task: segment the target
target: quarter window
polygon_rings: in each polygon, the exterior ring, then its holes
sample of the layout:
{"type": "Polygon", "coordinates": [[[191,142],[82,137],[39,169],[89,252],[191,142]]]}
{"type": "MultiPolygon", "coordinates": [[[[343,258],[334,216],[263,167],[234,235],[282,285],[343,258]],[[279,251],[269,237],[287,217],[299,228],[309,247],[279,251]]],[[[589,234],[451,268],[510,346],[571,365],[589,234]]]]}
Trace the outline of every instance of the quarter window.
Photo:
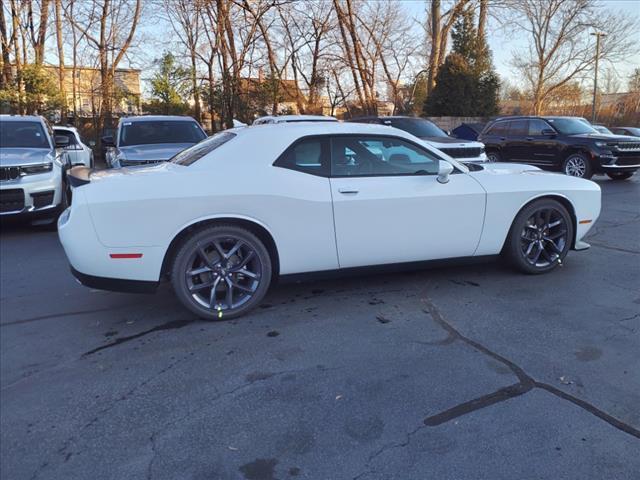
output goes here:
{"type": "Polygon", "coordinates": [[[328,176],[329,170],[328,159],[328,139],[321,137],[310,137],[299,140],[292,145],[275,161],[274,166],[285,168],[310,174],[320,176],[328,176]]]}
{"type": "Polygon", "coordinates": [[[331,175],[335,177],[356,176],[386,176],[428,174],[437,174],[439,166],[439,159],[434,155],[402,139],[390,137],[339,136],[331,139],[331,175]]]}

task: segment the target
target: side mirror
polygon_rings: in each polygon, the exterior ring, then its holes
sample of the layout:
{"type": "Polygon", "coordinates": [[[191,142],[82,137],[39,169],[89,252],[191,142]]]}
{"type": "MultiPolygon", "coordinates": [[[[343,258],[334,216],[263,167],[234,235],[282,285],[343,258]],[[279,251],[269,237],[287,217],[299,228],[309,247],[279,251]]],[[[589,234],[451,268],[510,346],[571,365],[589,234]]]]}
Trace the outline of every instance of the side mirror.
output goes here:
{"type": "Polygon", "coordinates": [[[55,138],[55,144],[56,148],[66,148],[69,144],[69,138],[63,135],[56,135],[55,138]]]}
{"type": "Polygon", "coordinates": [[[115,143],[114,138],[112,135],[102,136],[101,141],[103,146],[111,147],[115,146],[115,143]]]}
{"type": "Polygon", "coordinates": [[[449,176],[454,170],[453,165],[443,160],[439,160],[439,166],[437,180],[440,184],[445,184],[449,182],[449,176]]]}
{"type": "Polygon", "coordinates": [[[541,131],[542,135],[550,136],[554,136],[556,135],[556,131],[552,129],[544,129],[541,131]]]}

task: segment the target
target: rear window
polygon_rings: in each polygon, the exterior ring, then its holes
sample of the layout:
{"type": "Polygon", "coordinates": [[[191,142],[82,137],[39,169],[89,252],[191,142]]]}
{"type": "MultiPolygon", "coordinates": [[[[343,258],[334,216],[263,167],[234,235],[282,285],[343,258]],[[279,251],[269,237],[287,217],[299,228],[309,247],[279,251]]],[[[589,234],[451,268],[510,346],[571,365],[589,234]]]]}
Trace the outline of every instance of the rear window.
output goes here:
{"type": "Polygon", "coordinates": [[[197,143],[207,137],[200,127],[195,121],[156,121],[150,120],[148,121],[124,122],[120,134],[119,145],[124,146],[157,144],[180,143],[197,143]]]}
{"type": "Polygon", "coordinates": [[[0,147],[5,148],[36,148],[51,149],[50,145],[41,123],[37,122],[19,121],[2,121],[0,124],[0,147]]]}
{"type": "Polygon", "coordinates": [[[213,151],[234,138],[236,134],[229,132],[220,132],[205,140],[182,151],[173,157],[170,161],[174,163],[186,166],[191,165],[209,153],[213,151]]]}
{"type": "Polygon", "coordinates": [[[383,123],[405,131],[417,137],[447,137],[447,134],[433,123],[425,119],[395,118],[393,119],[384,119],[383,123]]]}

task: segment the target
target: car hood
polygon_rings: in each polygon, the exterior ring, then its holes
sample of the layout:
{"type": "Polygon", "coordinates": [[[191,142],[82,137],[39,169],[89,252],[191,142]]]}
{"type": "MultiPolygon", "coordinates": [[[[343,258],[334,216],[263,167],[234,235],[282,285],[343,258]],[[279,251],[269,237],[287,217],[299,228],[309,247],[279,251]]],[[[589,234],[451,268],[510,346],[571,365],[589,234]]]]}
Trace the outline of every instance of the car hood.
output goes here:
{"type": "Polygon", "coordinates": [[[27,165],[34,164],[51,162],[52,160],[51,150],[47,149],[31,148],[0,148],[0,167],[27,165]]]}
{"type": "Polygon", "coordinates": [[[171,143],[167,144],[159,144],[139,145],[119,147],[119,155],[128,161],[145,161],[154,160],[159,161],[164,160],[168,160],[181,151],[193,145],[193,143],[171,143]]]}
{"type": "Polygon", "coordinates": [[[477,143],[472,141],[450,137],[440,137],[434,136],[436,137],[419,137],[420,139],[431,143],[443,144],[459,144],[460,147],[470,147],[477,143]]]}
{"type": "Polygon", "coordinates": [[[490,174],[501,175],[507,175],[518,174],[527,172],[546,173],[551,173],[549,172],[544,172],[537,167],[525,164],[513,163],[503,163],[501,162],[497,163],[482,163],[482,170],[477,171],[483,171],[490,174]]]}

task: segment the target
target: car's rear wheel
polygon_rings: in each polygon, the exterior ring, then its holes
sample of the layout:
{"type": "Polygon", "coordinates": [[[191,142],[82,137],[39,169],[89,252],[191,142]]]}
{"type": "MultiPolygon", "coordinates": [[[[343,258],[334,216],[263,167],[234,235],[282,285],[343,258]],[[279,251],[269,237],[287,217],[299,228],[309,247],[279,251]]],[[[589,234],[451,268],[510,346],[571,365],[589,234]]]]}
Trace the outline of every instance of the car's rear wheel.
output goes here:
{"type": "Polygon", "coordinates": [[[568,156],[563,163],[563,170],[566,175],[573,176],[586,179],[590,179],[593,175],[593,170],[588,158],[582,153],[575,153],[568,156]]]}
{"type": "Polygon", "coordinates": [[[490,162],[499,162],[501,161],[501,157],[500,153],[494,150],[490,150],[486,152],[487,161],[490,162]]]}
{"type": "Polygon", "coordinates": [[[177,296],[186,307],[201,318],[211,320],[233,318],[240,316],[257,306],[267,292],[272,277],[272,263],[266,247],[253,233],[243,228],[231,225],[219,225],[205,228],[194,233],[185,239],[178,249],[171,271],[171,280],[177,296]]]}
{"type": "Polygon", "coordinates": [[[613,180],[625,180],[630,178],[633,176],[635,172],[608,172],[607,175],[608,176],[613,180]]]}
{"type": "Polygon", "coordinates": [[[574,229],[570,214],[562,204],[552,199],[546,199],[533,202],[522,210],[515,218],[505,246],[505,254],[514,266],[525,273],[534,274],[544,273],[554,269],[561,264],[571,247],[574,229]]]}

